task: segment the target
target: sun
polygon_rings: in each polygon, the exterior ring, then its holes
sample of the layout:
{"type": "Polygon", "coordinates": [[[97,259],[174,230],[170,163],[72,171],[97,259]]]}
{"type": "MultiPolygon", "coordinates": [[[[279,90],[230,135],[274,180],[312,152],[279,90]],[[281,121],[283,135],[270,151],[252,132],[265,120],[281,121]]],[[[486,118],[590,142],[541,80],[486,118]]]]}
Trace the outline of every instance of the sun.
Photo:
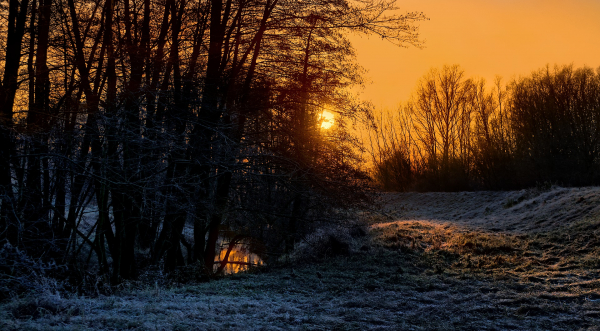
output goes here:
{"type": "Polygon", "coordinates": [[[332,127],[334,123],[334,115],[331,111],[323,110],[320,115],[319,118],[320,123],[321,121],[321,129],[328,129],[332,127]]]}

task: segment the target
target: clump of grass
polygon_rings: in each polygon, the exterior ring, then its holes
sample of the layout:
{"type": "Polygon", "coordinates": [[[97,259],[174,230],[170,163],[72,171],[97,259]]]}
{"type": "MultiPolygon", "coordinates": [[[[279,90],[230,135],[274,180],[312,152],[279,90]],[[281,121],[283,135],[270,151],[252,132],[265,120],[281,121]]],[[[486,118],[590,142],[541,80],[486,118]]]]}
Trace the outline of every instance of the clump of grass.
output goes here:
{"type": "Polygon", "coordinates": [[[511,208],[516,205],[517,205],[527,199],[527,195],[525,194],[520,196],[516,199],[512,198],[508,198],[504,204],[503,205],[504,208],[507,209],[511,208]]]}
{"type": "Polygon", "coordinates": [[[52,295],[42,295],[44,296],[34,297],[30,296],[20,300],[13,304],[12,311],[12,316],[17,319],[29,319],[33,318],[35,319],[40,318],[46,315],[55,315],[59,314],[61,315],[76,316],[81,314],[80,308],[64,300],[60,296],[52,295]]]}
{"type": "Polygon", "coordinates": [[[362,233],[358,230],[353,230],[351,235],[350,228],[339,226],[322,228],[309,235],[302,241],[297,244],[290,256],[290,259],[295,262],[307,262],[316,261],[336,256],[347,255],[351,252],[354,241],[352,234],[356,236],[362,233]]]}
{"type": "Polygon", "coordinates": [[[514,236],[480,232],[466,232],[451,228],[418,222],[398,222],[386,227],[378,227],[374,228],[374,242],[383,247],[391,249],[425,251],[438,250],[442,250],[460,255],[471,254],[479,255],[488,254],[493,255],[510,253],[516,250],[522,243],[514,236]]]}

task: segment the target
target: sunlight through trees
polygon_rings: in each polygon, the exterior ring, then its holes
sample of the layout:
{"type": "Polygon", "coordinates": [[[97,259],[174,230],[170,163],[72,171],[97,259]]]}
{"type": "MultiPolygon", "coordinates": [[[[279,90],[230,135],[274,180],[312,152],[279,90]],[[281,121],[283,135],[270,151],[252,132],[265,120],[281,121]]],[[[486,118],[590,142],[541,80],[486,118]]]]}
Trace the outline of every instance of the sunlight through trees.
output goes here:
{"type": "Polygon", "coordinates": [[[320,123],[321,121],[321,126],[319,126],[323,129],[327,129],[331,128],[334,124],[335,122],[335,118],[334,114],[326,110],[323,110],[320,115],[319,118],[320,123]]]}
{"type": "Polygon", "coordinates": [[[273,258],[292,249],[296,241],[318,221],[329,221],[342,217],[337,207],[364,201],[361,191],[367,177],[360,165],[353,138],[346,129],[352,119],[369,117],[370,108],[355,101],[347,91],[363,81],[347,33],[371,34],[402,46],[421,44],[415,22],[425,19],[422,13],[397,14],[394,1],[261,0],[153,1],[24,0],[8,2],[0,8],[2,78],[0,95],[0,239],[36,258],[52,259],[83,275],[88,271],[109,277],[113,283],[137,277],[140,266],[162,265],[167,272],[193,263],[212,273],[223,231],[231,231],[256,239],[273,258]],[[335,127],[325,140],[320,129],[334,120],[320,115],[325,104],[336,114],[335,127]]]}

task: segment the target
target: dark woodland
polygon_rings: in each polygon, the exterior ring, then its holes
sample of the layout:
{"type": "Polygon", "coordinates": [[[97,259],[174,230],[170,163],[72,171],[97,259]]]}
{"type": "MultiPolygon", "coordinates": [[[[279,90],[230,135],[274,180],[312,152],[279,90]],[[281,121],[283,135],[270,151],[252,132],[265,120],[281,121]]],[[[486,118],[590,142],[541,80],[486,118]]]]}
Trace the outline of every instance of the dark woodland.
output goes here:
{"type": "Polygon", "coordinates": [[[360,166],[354,140],[346,128],[370,116],[370,108],[354,100],[346,88],[363,83],[347,33],[374,35],[399,45],[419,45],[418,34],[412,23],[424,19],[423,13],[389,14],[394,1],[284,0],[159,0],[96,1],[64,0],[13,0],[0,2],[0,57],[2,80],[0,89],[0,233],[3,281],[0,292],[4,294],[29,285],[27,275],[34,273],[55,274],[78,286],[98,275],[111,285],[137,278],[142,268],[157,266],[168,273],[184,265],[197,265],[199,277],[221,273],[225,263],[218,264],[218,244],[227,237],[231,246],[244,241],[267,262],[291,250],[297,240],[319,222],[335,220],[341,209],[363,202],[366,171],[360,166]],[[319,115],[325,107],[340,116],[335,130],[320,133],[319,115]]]}

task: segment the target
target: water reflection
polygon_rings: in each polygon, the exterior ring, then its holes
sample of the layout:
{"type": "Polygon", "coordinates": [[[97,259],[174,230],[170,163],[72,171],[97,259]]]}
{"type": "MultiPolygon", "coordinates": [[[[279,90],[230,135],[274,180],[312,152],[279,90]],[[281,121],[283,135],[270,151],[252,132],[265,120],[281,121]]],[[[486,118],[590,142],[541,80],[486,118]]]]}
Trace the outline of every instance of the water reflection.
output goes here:
{"type": "Polygon", "coordinates": [[[230,248],[231,241],[227,240],[220,240],[219,247],[219,256],[218,261],[215,261],[214,270],[216,273],[222,267],[223,274],[231,274],[246,271],[250,268],[264,265],[263,260],[256,254],[250,250],[250,244],[244,241],[237,243],[232,247],[228,257],[227,256],[227,252],[230,248]],[[223,266],[222,262],[227,258],[227,263],[223,266]]]}

